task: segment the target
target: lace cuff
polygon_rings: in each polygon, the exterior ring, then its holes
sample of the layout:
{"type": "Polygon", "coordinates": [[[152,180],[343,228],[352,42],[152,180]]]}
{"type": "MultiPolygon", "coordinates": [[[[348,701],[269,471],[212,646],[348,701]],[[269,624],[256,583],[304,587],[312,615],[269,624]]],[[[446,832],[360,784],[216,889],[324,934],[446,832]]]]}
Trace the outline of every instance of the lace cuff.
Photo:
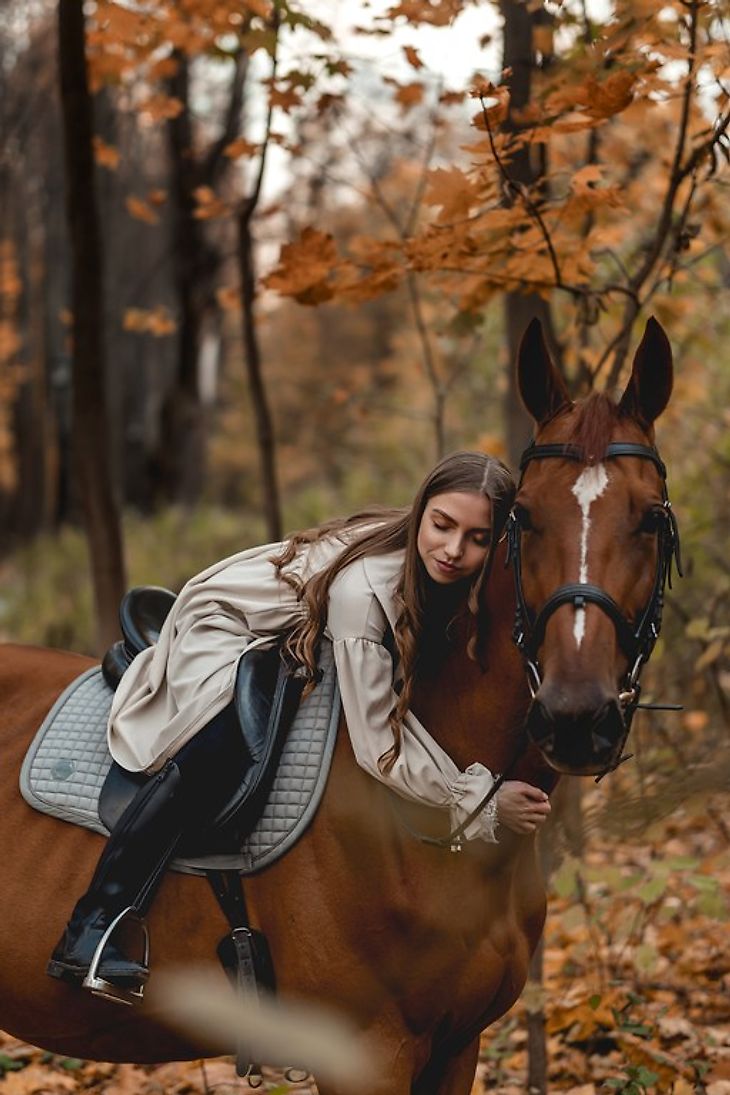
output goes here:
{"type": "MultiPolygon", "coordinates": [[[[461,825],[478,806],[480,802],[488,793],[496,779],[482,763],[474,763],[461,773],[454,787],[455,800],[451,814],[452,824],[455,829],[461,825]]],[[[481,839],[491,843],[497,843],[496,829],[498,821],[496,795],[489,802],[469,825],[464,834],[466,840],[481,839]]]]}

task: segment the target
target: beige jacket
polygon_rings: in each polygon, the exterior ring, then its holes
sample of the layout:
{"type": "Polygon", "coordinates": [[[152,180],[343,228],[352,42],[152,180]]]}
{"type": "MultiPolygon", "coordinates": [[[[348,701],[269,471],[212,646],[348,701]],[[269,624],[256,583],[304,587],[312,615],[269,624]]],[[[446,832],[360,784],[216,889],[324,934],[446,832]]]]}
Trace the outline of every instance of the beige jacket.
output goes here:
{"type": "MultiPolygon", "coordinates": [[[[177,598],[156,645],[139,654],[124,675],[113,700],[109,724],[109,747],[114,759],[130,770],[155,771],[232,699],[239,658],[253,646],[271,642],[301,619],[304,609],[293,588],[279,578],[270,560],[284,546],[276,544],[253,548],[215,564],[189,581],[177,598]]],[[[342,701],[355,757],[364,770],[408,799],[449,810],[453,826],[462,822],[493,784],[493,776],[483,765],[474,763],[463,773],[410,712],[405,720],[401,753],[387,777],[378,770],[378,759],[394,742],[388,716],[395,702],[391,656],[382,644],[387,625],[395,626],[394,590],[403,562],[403,552],[357,560],[339,573],[331,588],[326,634],[332,641],[342,701]]],[[[290,567],[303,579],[320,570],[343,549],[343,541],[333,537],[306,548],[290,567]]],[[[495,810],[489,808],[467,829],[467,837],[494,840],[495,810]]]]}

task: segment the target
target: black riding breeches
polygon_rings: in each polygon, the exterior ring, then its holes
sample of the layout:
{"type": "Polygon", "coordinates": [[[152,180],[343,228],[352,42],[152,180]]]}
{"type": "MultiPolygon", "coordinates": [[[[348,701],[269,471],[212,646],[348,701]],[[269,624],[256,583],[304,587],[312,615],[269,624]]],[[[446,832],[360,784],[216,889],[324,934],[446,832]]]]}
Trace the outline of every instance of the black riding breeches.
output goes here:
{"type": "Polygon", "coordinates": [[[251,758],[243,737],[234,703],[230,703],[177,752],[173,759],[179,770],[181,779],[180,792],[185,804],[184,831],[195,829],[212,821],[234,794],[251,763],[251,758]]]}

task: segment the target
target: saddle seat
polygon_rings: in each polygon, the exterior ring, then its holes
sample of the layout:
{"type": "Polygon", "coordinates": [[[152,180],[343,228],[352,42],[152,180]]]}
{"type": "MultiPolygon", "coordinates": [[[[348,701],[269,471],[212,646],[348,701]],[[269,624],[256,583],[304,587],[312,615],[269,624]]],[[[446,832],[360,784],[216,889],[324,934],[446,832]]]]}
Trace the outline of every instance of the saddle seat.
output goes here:
{"type": "MultiPolygon", "coordinates": [[[[205,830],[186,836],[180,847],[180,855],[223,855],[238,851],[242,837],[252,829],[264,808],[275,775],[286,733],[296,713],[305,681],[283,661],[279,646],[252,649],[239,661],[234,703],[250,762],[235,793],[205,830]]],[[[175,600],[175,594],[161,587],[147,586],[129,589],[120,606],[120,622],[124,638],[109,649],[102,663],[103,677],[112,689],[116,689],[122,674],[139,652],[157,641],[164,622],[175,600]]],[[[99,818],[111,830],[141,786],[151,778],[146,772],[129,772],[113,761],[99,798],[99,818]]]]}

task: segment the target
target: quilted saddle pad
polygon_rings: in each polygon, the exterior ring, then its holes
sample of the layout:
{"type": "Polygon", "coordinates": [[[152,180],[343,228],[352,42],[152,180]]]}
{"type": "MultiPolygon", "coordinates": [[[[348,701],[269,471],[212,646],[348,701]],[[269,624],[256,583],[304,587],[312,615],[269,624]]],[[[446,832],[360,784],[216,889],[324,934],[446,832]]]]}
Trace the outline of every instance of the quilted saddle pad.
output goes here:
{"type": "MultiPolygon", "coordinates": [[[[302,701],[286,740],[267,804],[258,822],[247,838],[239,854],[189,857],[173,860],[172,868],[189,873],[201,873],[207,869],[234,869],[245,875],[256,873],[283,855],[305,831],[319,804],[329,772],[341,707],[331,643],[322,641],[319,664],[323,675],[317,687],[302,701]]],[[[74,680],[59,697],[36,734],[23,763],[20,776],[20,790],[28,804],[39,811],[107,835],[98,813],[99,795],[112,761],[107,746],[106,729],[113,692],[103,679],[100,667],[93,667],[74,680]]]]}

